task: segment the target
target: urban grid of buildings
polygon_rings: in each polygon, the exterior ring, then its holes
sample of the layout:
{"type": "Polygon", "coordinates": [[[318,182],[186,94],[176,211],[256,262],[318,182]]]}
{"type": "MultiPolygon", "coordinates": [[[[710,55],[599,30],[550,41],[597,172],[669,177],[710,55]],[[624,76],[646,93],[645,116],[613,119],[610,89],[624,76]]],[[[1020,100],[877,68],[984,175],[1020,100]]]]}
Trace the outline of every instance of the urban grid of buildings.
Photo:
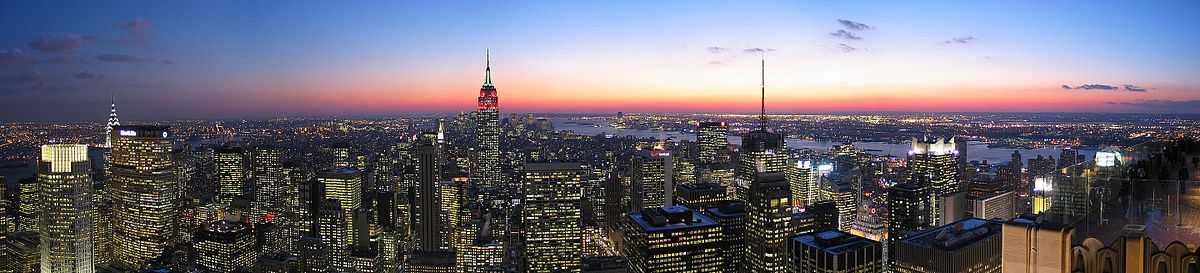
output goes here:
{"type": "MultiPolygon", "coordinates": [[[[979,139],[951,133],[897,136],[912,144],[906,155],[880,156],[848,143],[823,151],[789,148],[792,121],[767,114],[765,75],[760,86],[762,105],[757,116],[689,116],[682,131],[694,133],[695,140],[583,134],[555,130],[552,121],[530,115],[502,115],[489,56],[476,110],[454,116],[375,121],[318,121],[281,119],[228,127],[226,122],[195,121],[175,124],[119,122],[115,98],[102,134],[42,139],[31,178],[0,177],[0,272],[498,272],[967,272],[1198,273],[1200,265],[1196,226],[1200,226],[1200,145],[1194,135],[1150,140],[1133,145],[1105,146],[1087,156],[1066,140],[1058,157],[1026,158],[1014,151],[1008,163],[967,160],[969,142],[979,139]]],[[[671,123],[622,113],[608,120],[616,126],[635,128],[671,123]]]]}

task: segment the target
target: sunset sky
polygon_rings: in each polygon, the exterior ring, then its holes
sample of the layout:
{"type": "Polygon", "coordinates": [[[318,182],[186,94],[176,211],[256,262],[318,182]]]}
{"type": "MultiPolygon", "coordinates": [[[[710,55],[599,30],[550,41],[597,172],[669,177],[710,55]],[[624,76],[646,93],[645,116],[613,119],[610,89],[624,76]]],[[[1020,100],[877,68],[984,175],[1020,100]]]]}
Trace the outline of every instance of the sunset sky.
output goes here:
{"type": "Polygon", "coordinates": [[[899,1],[844,3],[840,1],[613,1],[477,2],[407,1],[370,2],[300,1],[118,1],[112,2],[0,1],[0,120],[106,120],[109,96],[115,94],[123,119],[144,119],[391,115],[410,112],[456,112],[472,110],[483,78],[485,48],[491,50],[493,74],[503,112],[749,112],[757,109],[760,58],[766,56],[768,108],[771,112],[940,111],[1200,112],[1200,1],[899,1]]]}

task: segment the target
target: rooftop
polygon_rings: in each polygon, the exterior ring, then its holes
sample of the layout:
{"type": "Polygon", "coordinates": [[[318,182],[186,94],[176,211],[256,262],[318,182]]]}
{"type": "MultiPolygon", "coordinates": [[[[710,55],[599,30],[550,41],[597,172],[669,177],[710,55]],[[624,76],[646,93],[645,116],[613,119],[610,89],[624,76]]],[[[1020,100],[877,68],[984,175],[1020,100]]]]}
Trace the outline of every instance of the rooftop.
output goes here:
{"type": "Polygon", "coordinates": [[[582,168],[581,163],[575,162],[555,162],[553,163],[528,163],[524,165],[524,170],[529,171],[538,171],[561,170],[578,170],[582,168]]]}
{"type": "Polygon", "coordinates": [[[955,222],[931,229],[918,232],[910,235],[902,240],[906,244],[910,244],[931,247],[946,250],[955,250],[987,237],[995,235],[1001,232],[1002,222],[975,218],[966,218],[955,222]]]}
{"type": "Polygon", "coordinates": [[[671,207],[663,208],[645,209],[638,212],[630,213],[627,217],[636,223],[647,232],[664,232],[674,230],[718,225],[715,221],[710,218],[695,212],[681,205],[676,205],[671,207]]]}
{"type": "Polygon", "coordinates": [[[792,237],[792,241],[814,248],[819,249],[829,255],[839,255],[867,247],[878,247],[878,243],[862,237],[857,236],[837,230],[827,230],[814,232],[792,237]]]}
{"type": "Polygon", "coordinates": [[[741,201],[731,200],[727,200],[719,203],[717,207],[709,208],[706,210],[711,214],[723,218],[733,216],[741,216],[746,214],[746,208],[745,203],[741,201]]]}

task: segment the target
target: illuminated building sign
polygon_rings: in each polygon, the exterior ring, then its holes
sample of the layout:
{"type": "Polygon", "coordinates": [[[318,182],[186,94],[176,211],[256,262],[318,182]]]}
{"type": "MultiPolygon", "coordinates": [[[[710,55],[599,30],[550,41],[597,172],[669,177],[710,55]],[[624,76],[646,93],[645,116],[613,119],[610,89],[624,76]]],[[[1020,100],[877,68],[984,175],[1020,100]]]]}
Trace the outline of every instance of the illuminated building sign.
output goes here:
{"type": "Polygon", "coordinates": [[[1095,158],[1096,166],[1103,167],[1112,167],[1117,165],[1120,155],[1118,152],[1103,151],[1095,153],[1095,158]]]}
{"type": "Polygon", "coordinates": [[[137,132],[133,130],[119,130],[118,133],[121,136],[130,136],[132,137],[137,136],[137,132]]]}
{"type": "Polygon", "coordinates": [[[1042,177],[1037,177],[1039,178],[1035,178],[1033,191],[1038,192],[1044,192],[1053,191],[1053,187],[1050,179],[1042,177]]]}
{"type": "Polygon", "coordinates": [[[821,175],[826,175],[832,172],[832,171],[834,167],[832,164],[825,163],[827,164],[822,164],[817,166],[818,173],[821,175]]]}

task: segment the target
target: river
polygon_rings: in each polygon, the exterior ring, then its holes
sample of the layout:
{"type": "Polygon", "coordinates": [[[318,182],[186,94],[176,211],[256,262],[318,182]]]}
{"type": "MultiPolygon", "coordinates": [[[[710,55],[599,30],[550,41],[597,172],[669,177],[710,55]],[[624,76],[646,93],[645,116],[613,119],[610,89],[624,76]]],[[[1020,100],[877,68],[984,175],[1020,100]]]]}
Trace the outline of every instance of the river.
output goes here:
{"type": "MultiPolygon", "coordinates": [[[[603,120],[582,120],[567,118],[550,118],[556,130],[569,130],[582,135],[589,135],[610,134],[616,136],[633,136],[641,138],[650,137],[668,137],[673,139],[695,141],[696,135],[687,133],[674,131],[623,129],[611,127],[603,120]]],[[[968,142],[967,148],[964,152],[968,160],[988,161],[991,165],[1010,161],[1013,151],[1019,151],[1023,159],[1034,158],[1039,155],[1046,157],[1053,156],[1059,158],[1062,150],[1053,148],[1026,149],[1018,148],[993,148],[984,143],[976,142],[968,142]]],[[[911,143],[861,142],[853,142],[854,146],[871,154],[878,155],[906,156],[911,147],[911,143]]],[[[841,142],[787,139],[786,142],[789,148],[800,149],[828,150],[841,142]]],[[[1079,151],[1087,160],[1091,161],[1096,151],[1084,149],[1079,151]]],[[[732,144],[740,144],[742,137],[730,135],[728,140],[732,144]]]]}

